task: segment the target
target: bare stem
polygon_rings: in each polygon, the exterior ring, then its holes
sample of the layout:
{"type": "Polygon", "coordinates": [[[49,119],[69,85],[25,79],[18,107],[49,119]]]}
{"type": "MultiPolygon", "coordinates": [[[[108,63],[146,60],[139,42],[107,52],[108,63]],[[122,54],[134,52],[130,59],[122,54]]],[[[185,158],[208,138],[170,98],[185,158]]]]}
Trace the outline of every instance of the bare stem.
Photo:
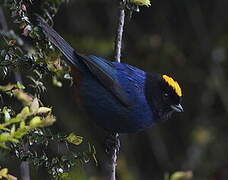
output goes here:
{"type": "Polygon", "coordinates": [[[120,0],[119,17],[118,25],[116,34],[115,45],[115,60],[118,62],[120,62],[121,55],[122,39],[124,25],[125,15],[125,2],[126,4],[125,0],[120,0]]]}
{"type": "Polygon", "coordinates": [[[109,163],[108,166],[108,178],[106,179],[111,180],[116,180],[116,173],[117,159],[117,155],[119,151],[120,146],[119,135],[118,133],[113,133],[115,134],[110,134],[109,138],[111,142],[112,141],[113,141],[115,145],[110,147],[108,153],[108,154],[110,157],[109,163]]]}
{"type": "Polygon", "coordinates": [[[20,165],[21,176],[22,180],[30,180],[30,173],[29,162],[27,161],[22,161],[20,165]]]}
{"type": "MultiPolygon", "coordinates": [[[[118,25],[116,33],[115,46],[115,58],[116,62],[121,62],[121,56],[122,38],[124,25],[125,15],[125,8],[126,0],[120,0],[119,16],[118,25]]],[[[120,144],[119,141],[119,134],[117,133],[113,134],[110,135],[110,139],[114,140],[116,144],[116,146],[114,146],[109,150],[110,157],[109,174],[108,180],[116,180],[116,172],[117,160],[117,156],[119,149],[120,144]]]]}

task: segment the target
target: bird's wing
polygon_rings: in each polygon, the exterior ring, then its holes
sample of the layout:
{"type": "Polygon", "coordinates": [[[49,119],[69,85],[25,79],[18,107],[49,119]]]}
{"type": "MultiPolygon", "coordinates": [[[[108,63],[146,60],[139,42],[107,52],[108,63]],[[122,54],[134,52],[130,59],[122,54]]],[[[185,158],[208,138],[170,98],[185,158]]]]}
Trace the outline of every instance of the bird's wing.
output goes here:
{"type": "Polygon", "coordinates": [[[118,80],[116,71],[112,63],[112,62],[106,60],[102,58],[95,56],[88,56],[81,54],[77,53],[78,56],[80,56],[82,60],[86,65],[92,74],[99,80],[101,84],[113,94],[120,102],[122,104],[126,106],[130,106],[131,104],[131,102],[127,94],[127,93],[121,85],[118,80]]]}
{"type": "Polygon", "coordinates": [[[124,89],[120,84],[118,81],[117,76],[115,72],[115,68],[113,67],[112,63],[105,60],[101,58],[94,56],[86,56],[77,52],[51,27],[40,17],[38,15],[37,19],[38,23],[38,26],[42,29],[44,33],[53,44],[63,53],[66,58],[67,61],[69,62],[80,71],[80,64],[81,66],[80,60],[82,60],[91,72],[100,82],[106,89],[110,90],[111,93],[124,105],[128,106],[130,105],[130,101],[125,90],[124,89]]]}

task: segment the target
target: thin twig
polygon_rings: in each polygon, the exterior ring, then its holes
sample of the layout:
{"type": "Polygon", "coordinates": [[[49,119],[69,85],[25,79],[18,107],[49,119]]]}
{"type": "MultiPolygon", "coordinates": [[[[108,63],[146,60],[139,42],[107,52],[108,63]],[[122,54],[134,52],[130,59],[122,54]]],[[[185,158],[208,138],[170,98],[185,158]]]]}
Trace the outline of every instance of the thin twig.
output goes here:
{"type": "Polygon", "coordinates": [[[120,146],[119,135],[118,133],[117,133],[112,134],[114,133],[110,134],[108,138],[115,144],[110,147],[109,148],[108,154],[110,158],[109,160],[108,169],[108,178],[106,179],[111,180],[116,180],[116,173],[117,159],[117,155],[119,151],[120,146]]]}
{"type": "MultiPolygon", "coordinates": [[[[22,161],[20,165],[21,179],[24,180],[30,180],[30,169],[29,162],[27,161],[22,161]]],[[[28,151],[29,146],[28,142],[24,142],[23,147],[24,145],[24,151],[28,151]]]]}
{"type": "MultiPolygon", "coordinates": [[[[29,162],[27,161],[22,161],[20,165],[20,169],[21,175],[22,180],[30,180],[30,173],[29,162]]],[[[4,31],[8,31],[8,27],[6,19],[2,7],[0,7],[0,30],[4,31]]],[[[18,82],[22,83],[22,78],[20,72],[16,72],[14,73],[15,77],[15,80],[18,82]]],[[[24,150],[27,151],[28,151],[28,146],[29,146],[27,142],[25,142],[24,145],[24,150]]]]}
{"type": "MultiPolygon", "coordinates": [[[[115,46],[115,58],[116,62],[120,62],[121,61],[121,57],[122,39],[124,25],[125,15],[125,8],[126,0],[120,0],[119,17],[118,25],[116,33],[115,46]]],[[[111,159],[109,168],[110,168],[109,172],[109,176],[108,179],[111,180],[116,180],[116,173],[117,159],[117,155],[119,151],[120,146],[119,135],[118,133],[115,133],[110,135],[110,139],[114,140],[116,144],[116,146],[111,147],[110,152],[109,150],[110,157],[111,159]]]]}
{"type": "Polygon", "coordinates": [[[120,62],[121,55],[122,41],[123,30],[124,26],[125,14],[125,6],[126,2],[125,0],[121,0],[120,2],[119,15],[119,20],[116,34],[115,45],[115,60],[118,62],[120,62]]]}
{"type": "Polygon", "coordinates": [[[30,180],[30,175],[29,162],[27,161],[22,161],[20,165],[21,175],[22,180],[30,180]]]}

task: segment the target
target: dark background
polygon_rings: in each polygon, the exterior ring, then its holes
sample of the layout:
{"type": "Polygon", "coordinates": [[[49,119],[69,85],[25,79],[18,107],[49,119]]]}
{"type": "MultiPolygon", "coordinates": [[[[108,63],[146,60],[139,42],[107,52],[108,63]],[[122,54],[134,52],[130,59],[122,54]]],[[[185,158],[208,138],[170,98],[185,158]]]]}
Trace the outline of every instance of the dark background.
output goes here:
{"type": "MultiPolygon", "coordinates": [[[[136,66],[146,71],[170,75],[178,81],[183,91],[183,101],[184,113],[172,115],[171,120],[157,125],[137,134],[121,135],[121,150],[118,160],[118,179],[123,180],[159,180],[164,178],[164,174],[179,171],[192,170],[194,174],[194,180],[228,180],[228,84],[226,79],[228,75],[227,66],[228,30],[228,0],[154,0],[151,7],[140,8],[141,13],[134,13],[131,19],[127,16],[124,30],[122,56],[122,62],[136,66]]],[[[72,1],[62,6],[54,19],[54,28],[80,52],[87,54],[94,54],[112,60],[114,55],[113,51],[118,12],[118,1],[96,0],[84,0],[79,1],[72,1]]],[[[65,132],[73,132],[88,139],[91,143],[100,144],[104,137],[102,130],[95,126],[92,122],[80,117],[80,113],[72,97],[71,87],[68,82],[64,82],[64,88],[53,87],[47,80],[48,90],[43,96],[45,103],[53,106],[57,120],[53,127],[56,131],[65,132]]],[[[102,177],[102,164],[97,167],[92,163],[79,171],[90,177],[102,177]]],[[[97,145],[97,161],[102,162],[102,149],[97,145]]],[[[36,169],[32,168],[33,179],[38,179],[36,169]]],[[[11,159],[15,165],[15,160],[11,158],[11,159]]],[[[82,177],[80,179],[87,179],[82,177]]]]}

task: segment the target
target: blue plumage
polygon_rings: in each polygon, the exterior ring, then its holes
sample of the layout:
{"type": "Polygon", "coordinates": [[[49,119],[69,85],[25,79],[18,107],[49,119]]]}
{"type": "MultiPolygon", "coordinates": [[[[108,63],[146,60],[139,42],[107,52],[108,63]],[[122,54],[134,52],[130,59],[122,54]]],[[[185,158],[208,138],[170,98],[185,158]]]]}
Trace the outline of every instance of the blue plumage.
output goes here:
{"type": "Polygon", "coordinates": [[[79,88],[80,98],[82,99],[81,104],[86,111],[89,116],[100,126],[110,131],[119,132],[134,132],[149,126],[153,124],[154,120],[152,111],[150,107],[147,103],[144,95],[145,79],[145,72],[131,66],[114,62],[112,68],[106,66],[105,68],[108,68],[109,72],[115,80],[124,90],[126,98],[130,100],[130,105],[126,106],[122,105],[120,101],[109,91],[98,81],[95,78],[92,74],[85,76],[80,84],[79,88]]]}
{"type": "Polygon", "coordinates": [[[150,126],[160,120],[167,119],[175,111],[181,112],[183,110],[180,104],[181,98],[177,93],[181,94],[179,89],[174,89],[180,86],[172,79],[167,76],[156,75],[152,75],[130,65],[116,62],[111,62],[99,57],[93,56],[87,56],[77,52],[55,31],[45,23],[42,19],[38,19],[39,25],[42,29],[44,33],[49,39],[64,55],[70,64],[73,71],[76,72],[76,76],[80,76],[80,78],[74,78],[80,82],[75,82],[76,86],[77,94],[80,100],[79,104],[90,118],[100,126],[105,129],[112,132],[128,133],[135,132],[150,126]]]}

